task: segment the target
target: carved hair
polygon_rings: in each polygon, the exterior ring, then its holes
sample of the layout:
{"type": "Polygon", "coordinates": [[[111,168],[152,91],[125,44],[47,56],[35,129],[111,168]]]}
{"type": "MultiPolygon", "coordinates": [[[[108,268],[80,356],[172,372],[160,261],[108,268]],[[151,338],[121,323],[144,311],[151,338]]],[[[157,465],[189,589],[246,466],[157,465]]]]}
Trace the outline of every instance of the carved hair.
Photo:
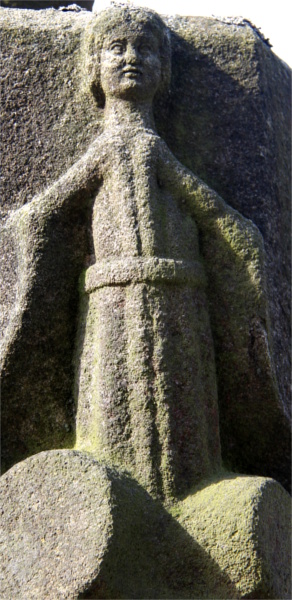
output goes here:
{"type": "Polygon", "coordinates": [[[169,31],[167,27],[158,14],[153,11],[140,8],[120,6],[116,6],[103,11],[93,18],[85,32],[84,42],[84,46],[87,76],[89,79],[89,86],[96,99],[99,106],[104,106],[105,99],[100,80],[100,61],[101,53],[105,37],[118,29],[126,32],[130,29],[149,31],[157,37],[159,41],[159,45],[161,64],[161,81],[155,96],[161,95],[168,90],[171,73],[171,51],[169,31]]]}

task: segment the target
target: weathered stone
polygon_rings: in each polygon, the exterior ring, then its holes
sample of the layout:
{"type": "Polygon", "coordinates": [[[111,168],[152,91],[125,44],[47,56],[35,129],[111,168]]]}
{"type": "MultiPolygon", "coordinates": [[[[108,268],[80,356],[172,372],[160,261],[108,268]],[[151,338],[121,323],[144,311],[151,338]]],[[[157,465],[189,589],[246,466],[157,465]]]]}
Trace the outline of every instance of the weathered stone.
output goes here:
{"type": "MultiPolygon", "coordinates": [[[[236,589],[234,598],[291,598],[291,499],[279,484],[272,480],[258,477],[248,477],[226,474],[225,478],[212,482],[206,482],[192,494],[171,509],[171,513],[188,533],[193,537],[215,562],[223,573],[232,581],[236,589]]],[[[223,598],[228,596],[218,594],[214,597],[223,598]]]]}
{"type": "MultiPolygon", "coordinates": [[[[8,530],[15,529],[11,551],[7,551],[4,596],[15,594],[14,567],[20,593],[33,597],[141,598],[288,597],[287,493],[273,480],[224,475],[221,466],[220,433],[223,462],[253,474],[272,474],[288,486],[289,430],[280,399],[283,381],[273,349],[279,331],[270,297],[272,277],[273,238],[246,217],[247,210],[238,193],[228,205],[216,192],[223,183],[221,170],[213,190],[209,187],[208,154],[217,165],[211,142],[205,155],[190,152],[194,140],[204,122],[204,139],[208,141],[209,104],[193,109],[200,96],[195,75],[199,46],[207,57],[201,72],[213,78],[212,93],[216,101],[216,85],[226,84],[226,75],[241,84],[233,62],[211,61],[205,36],[194,50],[195,28],[193,20],[171,20],[174,63],[172,97],[168,95],[171,50],[169,30],[157,14],[139,9],[115,7],[95,17],[86,14],[61,16],[49,10],[45,18],[27,13],[21,25],[25,48],[31,44],[24,61],[26,83],[12,79],[12,104],[8,102],[5,135],[11,137],[9,126],[17,127],[16,102],[23,111],[19,120],[28,134],[26,142],[20,138],[20,160],[25,178],[17,190],[7,184],[8,200],[3,206],[3,243],[5,260],[3,294],[5,331],[2,345],[4,449],[7,465],[42,448],[74,445],[83,452],[60,450],[37,454],[12,468],[2,479],[4,494],[15,499],[9,514],[4,510],[4,546],[6,551],[8,530]],[[42,166],[37,153],[26,166],[28,149],[39,137],[49,150],[43,172],[28,178],[30,166],[42,166]],[[176,101],[184,72],[195,76],[184,92],[183,113],[176,111],[173,130],[164,129],[176,101]],[[79,493],[81,562],[73,550],[74,496],[79,493]],[[152,106],[154,101],[158,129],[188,165],[205,172],[207,184],[176,159],[156,129],[152,106]],[[59,74],[68,73],[69,95],[58,77],[48,73],[49,65],[57,73],[53,53],[66,60],[59,74]],[[42,69],[34,44],[47,43],[49,63],[42,69]],[[30,556],[43,543],[42,567],[37,572],[30,556]],[[189,131],[177,128],[187,115],[189,131]],[[23,103],[24,89],[31,93],[30,103],[23,103]],[[22,534],[28,551],[23,563],[22,534]],[[51,103],[43,116],[44,98],[51,103]],[[125,468],[134,479],[124,475],[125,468]]],[[[229,59],[247,44],[248,50],[242,61],[248,93],[239,97],[249,116],[249,99],[255,100],[265,61],[258,54],[258,44],[264,40],[248,30],[231,45],[230,32],[221,30],[229,59]]],[[[9,75],[9,43],[18,16],[6,10],[4,37],[9,75]]],[[[201,20],[199,33],[206,27],[215,41],[214,23],[201,20]]],[[[13,159],[5,164],[5,176],[13,166],[16,182],[18,165],[13,159]]],[[[229,134],[230,107],[220,114],[229,134]]],[[[246,200],[256,223],[258,214],[246,200]]]]}
{"type": "MultiPolygon", "coordinates": [[[[258,225],[264,237],[267,260],[269,311],[272,326],[269,350],[275,364],[283,402],[287,380],[287,316],[286,253],[289,238],[287,231],[289,153],[286,149],[286,107],[288,71],[249,27],[223,24],[215,20],[198,18],[170,18],[168,22],[172,30],[173,70],[170,101],[161,99],[155,109],[157,126],[177,156],[218,191],[231,204],[258,225]]],[[[17,241],[10,230],[3,234],[4,254],[3,314],[8,346],[4,344],[5,380],[2,387],[3,407],[3,457],[7,465],[42,448],[71,445],[74,440],[72,404],[72,362],[78,300],[77,281],[86,258],[86,210],[76,206],[65,210],[63,219],[56,218],[45,235],[52,240],[42,256],[37,286],[30,293],[21,281],[17,264],[17,241]],[[18,311],[18,322],[13,330],[13,317],[18,311]]],[[[80,48],[84,28],[93,18],[89,13],[71,14],[50,10],[44,12],[24,12],[2,9],[2,46],[5,58],[4,71],[7,93],[2,132],[3,151],[3,214],[22,205],[59,176],[83,153],[97,133],[102,113],[96,106],[93,98],[81,84],[84,79],[80,48]]],[[[215,348],[221,421],[220,427],[223,457],[230,465],[251,472],[271,474],[287,485],[288,434],[277,396],[274,375],[267,385],[265,368],[259,362],[257,348],[265,346],[266,324],[260,319],[249,323],[250,335],[243,340],[245,351],[236,351],[238,303],[226,296],[228,265],[215,273],[210,261],[206,264],[210,283],[215,275],[218,283],[208,291],[215,348]],[[228,331],[226,327],[232,316],[233,324],[228,331]],[[273,456],[277,446],[278,456],[273,456]]],[[[203,254],[213,256],[212,240],[200,232],[203,254]]]]}
{"type": "Polygon", "coordinates": [[[19,463],[1,479],[1,510],[2,514],[1,535],[1,563],[4,575],[1,590],[1,598],[11,598],[29,597],[34,598],[69,598],[84,590],[100,571],[114,534],[111,475],[105,467],[100,467],[84,455],[64,450],[39,454],[24,462],[19,463]]]}
{"type": "Polygon", "coordinates": [[[156,556],[163,552],[158,536],[159,524],[163,535],[166,516],[162,517],[151,497],[126,476],[99,464],[89,456],[75,451],[60,450],[40,453],[16,465],[1,478],[1,597],[7,600],[29,598],[34,599],[109,598],[160,597],[160,585],[163,598],[168,596],[163,593],[163,575],[156,556]]]}
{"type": "Polygon", "coordinates": [[[130,478],[99,463],[87,455],[76,451],[60,450],[40,453],[16,465],[0,479],[1,517],[1,566],[0,595],[4,600],[78,598],[183,598],[187,599],[236,598],[289,598],[289,549],[289,495],[271,479],[227,475],[221,480],[207,482],[195,493],[176,505],[168,512],[130,478]]]}
{"type": "MultiPolygon", "coordinates": [[[[1,347],[1,361],[4,356],[6,374],[2,397],[3,401],[2,442],[3,457],[2,468],[42,449],[72,446],[74,424],[72,392],[72,358],[75,334],[76,309],[78,304],[78,279],[86,250],[82,212],[76,206],[68,220],[52,224],[49,258],[43,260],[40,269],[42,275],[37,285],[37,296],[27,291],[27,274],[24,281],[20,273],[18,242],[10,229],[0,235],[1,253],[1,320],[1,334],[4,338],[4,353],[1,347]],[[73,238],[77,241],[72,248],[70,242],[73,238]]],[[[4,80],[8,86],[2,121],[3,125],[3,185],[4,213],[29,202],[31,197],[64,172],[78,151],[82,153],[97,130],[96,113],[76,97],[75,92],[80,89],[80,75],[78,64],[80,35],[91,14],[84,11],[72,22],[72,13],[64,13],[53,10],[43,11],[25,11],[1,9],[1,31],[4,54],[4,80]],[[67,103],[67,92],[74,87],[75,101],[67,103]],[[68,132],[68,122],[77,124],[77,130],[68,132]],[[66,68],[60,80],[59,69],[66,68]],[[12,163],[8,157],[8,148],[11,150],[12,163]],[[78,86],[73,77],[78,74],[78,86]],[[66,134],[61,125],[63,118],[66,134]]]]}

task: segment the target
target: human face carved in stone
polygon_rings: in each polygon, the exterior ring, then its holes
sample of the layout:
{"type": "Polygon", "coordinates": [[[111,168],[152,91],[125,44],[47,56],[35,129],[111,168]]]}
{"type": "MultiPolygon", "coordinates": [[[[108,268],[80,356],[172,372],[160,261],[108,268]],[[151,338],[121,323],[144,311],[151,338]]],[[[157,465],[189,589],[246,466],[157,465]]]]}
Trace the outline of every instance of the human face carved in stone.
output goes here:
{"type": "Polygon", "coordinates": [[[101,55],[101,84],[106,98],[117,98],[126,100],[143,101],[147,102],[152,101],[155,94],[159,86],[161,75],[161,63],[159,46],[159,42],[156,36],[150,30],[127,31],[123,28],[113,32],[113,34],[105,38],[101,55]]]}

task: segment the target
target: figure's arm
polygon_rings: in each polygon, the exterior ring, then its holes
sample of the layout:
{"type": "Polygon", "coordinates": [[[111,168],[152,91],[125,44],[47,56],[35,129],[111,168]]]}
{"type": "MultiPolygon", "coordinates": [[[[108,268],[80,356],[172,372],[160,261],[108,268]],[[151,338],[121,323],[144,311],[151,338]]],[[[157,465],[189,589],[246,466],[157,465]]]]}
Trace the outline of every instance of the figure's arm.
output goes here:
{"type": "MultiPolygon", "coordinates": [[[[80,218],[82,212],[87,210],[96,194],[102,178],[104,159],[106,152],[106,147],[99,138],[90,146],[88,150],[65,174],[26,204],[11,213],[7,219],[0,233],[8,240],[7,246],[12,248],[11,257],[17,264],[17,293],[15,302],[11,306],[8,325],[5,331],[4,341],[1,345],[1,357],[5,359],[9,352],[9,348],[14,342],[22,326],[22,318],[34,286],[38,283],[39,269],[43,269],[43,261],[46,251],[50,251],[50,246],[54,245],[54,239],[62,247],[58,238],[54,238],[55,232],[56,221],[64,219],[68,226],[80,218]]],[[[61,228],[57,226],[60,235],[61,228]]]]}
{"type": "Polygon", "coordinates": [[[39,213],[40,215],[51,214],[67,204],[73,204],[77,206],[79,202],[85,202],[97,190],[102,177],[102,165],[103,159],[100,141],[96,140],[91,145],[84,155],[55,182],[51,184],[42,192],[33,198],[32,201],[22,207],[16,213],[24,212],[39,213]]]}
{"type": "Polygon", "coordinates": [[[208,222],[226,216],[227,213],[236,212],[230,207],[226,203],[215,191],[210,188],[198,177],[191,171],[182,165],[171,152],[165,143],[162,140],[159,148],[158,171],[158,177],[160,184],[171,192],[181,204],[185,204],[199,226],[203,223],[205,228],[208,222]]]}
{"type": "Polygon", "coordinates": [[[61,212],[73,210],[86,209],[97,191],[102,178],[103,165],[105,149],[97,139],[82,157],[62,176],[55,182],[25,205],[11,213],[5,224],[7,235],[14,239],[21,271],[25,273],[33,269],[33,265],[38,256],[40,256],[46,243],[52,219],[61,212]]]}
{"type": "Polygon", "coordinates": [[[195,220],[202,234],[202,238],[208,246],[212,246],[218,257],[222,249],[226,264],[234,265],[234,258],[238,257],[252,281],[260,294],[265,285],[263,281],[265,277],[264,272],[265,255],[263,237],[255,224],[230,206],[214,191],[175,158],[165,143],[162,140],[159,148],[158,171],[158,179],[161,185],[167,189],[177,200],[178,204],[186,208],[189,213],[195,220]]]}
{"type": "Polygon", "coordinates": [[[281,410],[272,350],[266,271],[265,267],[266,257],[263,239],[259,230],[254,223],[229,206],[216,192],[212,190],[190,171],[181,165],[162,141],[159,147],[158,178],[162,185],[174,195],[178,203],[183,204],[196,221],[201,232],[200,248],[208,281],[208,301],[214,338],[216,346],[216,367],[223,429],[222,440],[227,433],[232,443],[222,448],[229,460],[248,462],[252,456],[264,473],[270,460],[269,441],[278,427],[283,433],[280,441],[282,449],[274,460],[272,468],[281,469],[281,462],[278,458],[287,456],[289,433],[281,410]],[[251,450],[242,449],[247,440],[247,431],[251,450]],[[267,415],[270,409],[273,415],[272,421],[267,415]]]}
{"type": "Polygon", "coordinates": [[[197,224],[200,230],[205,234],[217,237],[225,238],[236,253],[244,254],[248,248],[253,255],[255,247],[258,253],[263,254],[264,246],[263,239],[260,232],[255,224],[230,206],[213,190],[191,171],[182,165],[172,153],[164,142],[160,140],[158,155],[158,179],[161,185],[167,189],[177,198],[177,202],[186,208],[197,224]]]}

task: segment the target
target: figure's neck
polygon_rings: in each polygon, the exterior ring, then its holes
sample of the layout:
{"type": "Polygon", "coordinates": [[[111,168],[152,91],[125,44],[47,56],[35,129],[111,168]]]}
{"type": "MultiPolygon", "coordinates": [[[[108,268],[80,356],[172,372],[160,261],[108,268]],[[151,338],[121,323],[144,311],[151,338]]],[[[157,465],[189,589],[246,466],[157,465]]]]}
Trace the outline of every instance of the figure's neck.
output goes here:
{"type": "Polygon", "coordinates": [[[106,128],[110,127],[110,128],[114,127],[137,128],[150,129],[155,131],[155,124],[153,115],[152,104],[151,102],[144,102],[130,101],[117,98],[107,98],[104,113],[104,124],[106,128]]]}

